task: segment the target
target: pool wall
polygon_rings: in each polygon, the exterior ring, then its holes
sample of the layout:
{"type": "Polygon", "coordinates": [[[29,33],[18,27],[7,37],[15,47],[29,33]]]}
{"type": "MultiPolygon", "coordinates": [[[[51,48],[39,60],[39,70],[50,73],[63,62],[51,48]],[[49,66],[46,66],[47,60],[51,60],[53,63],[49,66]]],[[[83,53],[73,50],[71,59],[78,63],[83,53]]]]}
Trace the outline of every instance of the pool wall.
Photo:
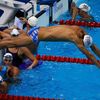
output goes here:
{"type": "Polygon", "coordinates": [[[53,5],[52,10],[52,21],[56,20],[60,15],[68,11],[68,0],[60,0],[59,2],[55,2],[53,5]]]}
{"type": "Polygon", "coordinates": [[[38,19],[38,24],[36,25],[41,26],[48,26],[49,24],[49,15],[50,17],[49,12],[49,7],[46,8],[37,14],[35,15],[38,19]]]}

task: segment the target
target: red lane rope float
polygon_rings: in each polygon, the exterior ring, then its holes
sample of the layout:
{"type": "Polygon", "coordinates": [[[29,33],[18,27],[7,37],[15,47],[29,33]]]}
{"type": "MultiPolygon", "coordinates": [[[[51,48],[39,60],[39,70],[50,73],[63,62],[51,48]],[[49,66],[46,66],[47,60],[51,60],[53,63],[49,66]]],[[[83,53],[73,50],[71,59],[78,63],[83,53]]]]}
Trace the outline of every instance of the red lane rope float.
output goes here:
{"type": "Polygon", "coordinates": [[[54,99],[44,98],[40,98],[36,97],[38,98],[26,96],[13,96],[5,94],[0,94],[0,100],[60,100],[58,99],[54,99]]]}
{"type": "MultiPolygon", "coordinates": [[[[53,56],[41,55],[43,56],[38,55],[35,57],[39,60],[48,61],[61,62],[66,62],[75,63],[88,64],[93,64],[91,60],[83,58],[75,58],[67,57],[53,56]]],[[[100,63],[99,59],[98,62],[100,63]]]]}
{"type": "Polygon", "coordinates": [[[95,27],[100,27],[100,22],[89,22],[81,21],[77,20],[79,21],[72,20],[68,20],[64,21],[65,20],[61,20],[59,21],[55,21],[54,23],[62,25],[75,25],[82,26],[95,27]]]}

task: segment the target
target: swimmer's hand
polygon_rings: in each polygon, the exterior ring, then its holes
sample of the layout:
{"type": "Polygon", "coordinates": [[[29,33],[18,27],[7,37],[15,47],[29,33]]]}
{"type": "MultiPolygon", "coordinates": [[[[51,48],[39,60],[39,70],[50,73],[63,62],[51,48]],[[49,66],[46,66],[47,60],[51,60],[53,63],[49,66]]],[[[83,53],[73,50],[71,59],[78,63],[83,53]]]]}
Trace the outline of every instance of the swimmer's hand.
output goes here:
{"type": "Polygon", "coordinates": [[[35,67],[37,66],[35,65],[33,66],[31,65],[26,69],[31,69],[35,67]]]}
{"type": "Polygon", "coordinates": [[[38,60],[35,58],[33,62],[27,69],[31,69],[37,66],[38,64],[38,60]]]}
{"type": "Polygon", "coordinates": [[[30,66],[26,69],[32,69],[33,67],[34,66],[30,66]]]}

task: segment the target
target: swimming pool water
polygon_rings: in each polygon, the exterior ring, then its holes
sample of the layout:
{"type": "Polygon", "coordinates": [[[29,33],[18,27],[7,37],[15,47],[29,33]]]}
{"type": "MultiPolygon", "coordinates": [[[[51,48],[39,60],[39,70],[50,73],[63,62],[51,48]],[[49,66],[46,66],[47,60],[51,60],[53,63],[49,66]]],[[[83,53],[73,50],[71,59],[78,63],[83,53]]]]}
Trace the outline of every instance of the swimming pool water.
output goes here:
{"type": "MultiPolygon", "coordinates": [[[[85,65],[80,64],[70,63],[51,62],[45,61],[43,64],[37,67],[32,70],[25,70],[21,72],[20,77],[22,80],[20,84],[15,84],[10,87],[9,94],[12,95],[31,96],[37,97],[52,98],[58,98],[68,100],[100,100],[100,69],[99,69],[94,65],[89,65],[83,64],[85,65]]],[[[62,42],[53,42],[55,43],[47,42],[41,42],[39,45],[38,53],[42,55],[42,54],[51,55],[64,56],[73,57],[86,58],[77,48],[74,44],[70,43],[62,42]]],[[[91,6],[91,11],[90,13],[94,16],[96,21],[100,21],[100,14],[98,9],[99,9],[100,0],[84,0],[91,6]],[[94,3],[95,1],[95,5],[94,3]]],[[[94,43],[100,48],[100,44],[99,40],[100,36],[100,29],[98,28],[85,28],[86,32],[88,32],[93,38],[94,43]]],[[[59,17],[58,20],[63,19],[70,19],[70,17],[68,13],[59,17]]],[[[82,2],[83,4],[83,1],[81,0],[77,3],[79,4],[82,2]]],[[[98,59],[99,59],[97,56],[95,57],[98,59]]]]}

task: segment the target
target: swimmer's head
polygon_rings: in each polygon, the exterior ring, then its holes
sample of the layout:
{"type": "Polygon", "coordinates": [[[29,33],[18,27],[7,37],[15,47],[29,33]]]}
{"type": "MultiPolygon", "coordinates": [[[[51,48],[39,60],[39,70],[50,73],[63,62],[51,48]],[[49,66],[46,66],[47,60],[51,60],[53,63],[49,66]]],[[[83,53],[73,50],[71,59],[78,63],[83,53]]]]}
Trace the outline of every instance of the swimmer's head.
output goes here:
{"type": "Polygon", "coordinates": [[[28,24],[33,27],[34,26],[36,26],[38,21],[38,19],[34,16],[30,17],[28,20],[28,24]]]}
{"type": "Polygon", "coordinates": [[[85,35],[83,39],[84,46],[88,48],[89,47],[92,45],[93,41],[91,36],[89,35],[85,35]]]}
{"type": "Polygon", "coordinates": [[[90,6],[85,3],[83,3],[79,5],[79,8],[84,11],[86,12],[90,11],[91,7],[90,9],[90,6]]]}
{"type": "Polygon", "coordinates": [[[13,29],[10,34],[12,35],[10,36],[18,36],[20,34],[18,30],[17,29],[13,29]]]}
{"type": "Polygon", "coordinates": [[[13,59],[13,57],[11,53],[7,53],[3,56],[3,60],[7,60],[12,61],[13,59]]]}

